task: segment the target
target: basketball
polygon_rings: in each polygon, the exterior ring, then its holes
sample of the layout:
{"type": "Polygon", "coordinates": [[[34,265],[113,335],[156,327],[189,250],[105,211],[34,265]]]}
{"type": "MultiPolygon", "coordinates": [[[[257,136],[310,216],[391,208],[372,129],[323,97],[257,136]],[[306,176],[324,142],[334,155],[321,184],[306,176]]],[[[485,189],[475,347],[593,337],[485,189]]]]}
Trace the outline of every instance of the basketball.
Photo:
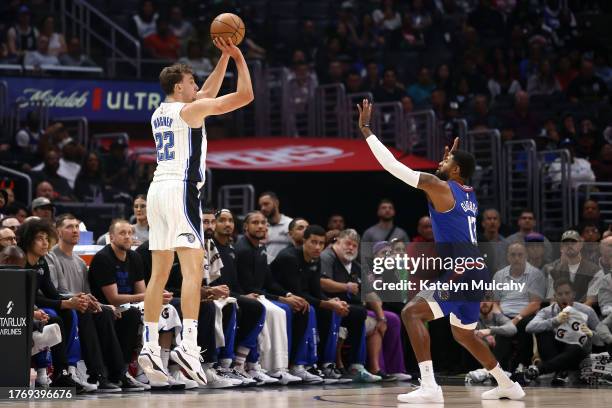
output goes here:
{"type": "Polygon", "coordinates": [[[213,21],[211,25],[210,32],[212,38],[222,37],[226,39],[230,39],[234,45],[239,45],[243,40],[245,33],[245,25],[240,17],[231,13],[224,13],[217,16],[213,21]]]}

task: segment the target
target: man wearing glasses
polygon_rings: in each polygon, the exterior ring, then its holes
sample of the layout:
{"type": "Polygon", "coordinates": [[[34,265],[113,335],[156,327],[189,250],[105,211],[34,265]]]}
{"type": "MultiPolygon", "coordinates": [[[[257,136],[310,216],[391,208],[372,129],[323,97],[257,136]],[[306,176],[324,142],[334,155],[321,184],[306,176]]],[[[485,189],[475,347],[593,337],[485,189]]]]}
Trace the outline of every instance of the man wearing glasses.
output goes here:
{"type": "Polygon", "coordinates": [[[16,240],[16,236],[14,231],[12,228],[8,227],[1,227],[0,230],[0,250],[2,250],[7,247],[16,245],[17,244],[16,240]]]}

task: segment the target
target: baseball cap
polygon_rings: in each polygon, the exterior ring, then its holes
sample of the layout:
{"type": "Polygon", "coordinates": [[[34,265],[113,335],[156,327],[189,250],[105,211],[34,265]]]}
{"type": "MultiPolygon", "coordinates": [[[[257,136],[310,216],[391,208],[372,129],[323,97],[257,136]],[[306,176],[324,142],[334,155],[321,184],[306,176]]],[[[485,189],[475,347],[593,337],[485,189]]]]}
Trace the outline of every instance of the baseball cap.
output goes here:
{"type": "Polygon", "coordinates": [[[48,198],[44,197],[39,197],[35,199],[34,199],[31,204],[31,209],[33,210],[37,208],[44,207],[46,206],[53,207],[53,204],[48,198]]]}
{"type": "Polygon", "coordinates": [[[577,242],[582,241],[582,238],[578,232],[574,230],[568,230],[563,233],[561,240],[562,242],[567,241],[575,241],[577,242]]]}
{"type": "Polygon", "coordinates": [[[524,237],[524,241],[527,242],[544,242],[545,240],[544,234],[543,236],[542,234],[535,232],[533,232],[528,234],[524,237]]]}
{"type": "Polygon", "coordinates": [[[375,254],[379,252],[384,249],[390,250],[391,248],[389,242],[385,241],[378,241],[380,242],[376,242],[373,246],[373,253],[375,254]]]}

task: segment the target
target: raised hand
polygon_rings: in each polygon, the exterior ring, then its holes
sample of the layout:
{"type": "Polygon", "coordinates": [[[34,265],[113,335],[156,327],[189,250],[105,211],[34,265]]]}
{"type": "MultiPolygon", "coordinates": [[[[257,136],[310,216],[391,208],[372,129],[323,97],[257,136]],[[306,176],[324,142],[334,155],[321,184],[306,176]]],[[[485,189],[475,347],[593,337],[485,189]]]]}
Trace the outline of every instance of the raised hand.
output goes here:
{"type": "Polygon", "coordinates": [[[357,106],[359,113],[358,125],[365,139],[366,138],[373,134],[370,128],[371,114],[373,105],[366,99],[363,99],[361,107],[358,103],[357,106]]]}
{"type": "Polygon", "coordinates": [[[242,53],[239,48],[234,45],[232,41],[229,40],[222,37],[215,37],[213,40],[213,44],[219,49],[221,50],[223,54],[226,54],[235,59],[242,57],[242,53]]]}

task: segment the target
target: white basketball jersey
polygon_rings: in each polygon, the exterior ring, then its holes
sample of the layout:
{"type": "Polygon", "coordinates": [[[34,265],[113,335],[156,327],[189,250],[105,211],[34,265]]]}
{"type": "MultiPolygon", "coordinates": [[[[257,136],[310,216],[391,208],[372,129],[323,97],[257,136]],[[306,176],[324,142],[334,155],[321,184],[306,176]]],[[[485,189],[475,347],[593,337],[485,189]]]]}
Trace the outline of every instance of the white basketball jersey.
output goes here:
{"type": "Polygon", "coordinates": [[[190,128],[180,116],[180,112],[185,104],[180,102],[162,102],[152,115],[151,122],[152,131],[156,147],[157,157],[157,167],[154,174],[153,182],[173,180],[187,182],[193,182],[201,185],[205,180],[205,164],[207,149],[207,143],[204,123],[201,128],[190,128]]]}

